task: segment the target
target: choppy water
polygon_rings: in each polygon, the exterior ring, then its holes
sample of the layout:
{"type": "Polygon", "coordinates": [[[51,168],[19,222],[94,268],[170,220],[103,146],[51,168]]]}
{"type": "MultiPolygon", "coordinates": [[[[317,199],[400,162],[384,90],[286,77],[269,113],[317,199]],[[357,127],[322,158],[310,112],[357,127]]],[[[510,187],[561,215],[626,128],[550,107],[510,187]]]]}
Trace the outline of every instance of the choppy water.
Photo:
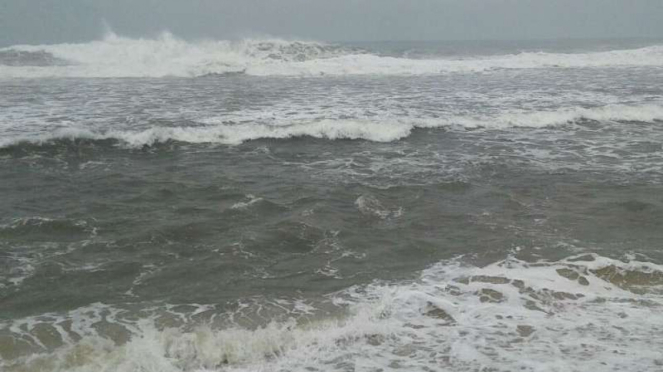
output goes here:
{"type": "Polygon", "coordinates": [[[663,369],[663,42],[650,41],[329,44],[275,40],[185,42],[172,36],[137,40],[112,35],[101,41],[84,44],[0,48],[0,368],[7,371],[582,371],[657,371],[663,369]]]}

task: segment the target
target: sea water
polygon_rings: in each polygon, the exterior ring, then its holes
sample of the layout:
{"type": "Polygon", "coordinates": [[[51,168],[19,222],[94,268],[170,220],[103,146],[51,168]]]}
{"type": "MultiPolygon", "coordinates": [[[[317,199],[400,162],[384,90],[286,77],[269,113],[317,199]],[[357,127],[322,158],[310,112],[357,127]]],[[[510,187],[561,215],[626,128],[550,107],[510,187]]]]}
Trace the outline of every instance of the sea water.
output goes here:
{"type": "Polygon", "coordinates": [[[185,41],[167,33],[157,38],[134,39],[112,35],[90,43],[0,48],[0,370],[9,371],[662,371],[663,365],[663,40],[327,43],[273,39],[185,41]]]}

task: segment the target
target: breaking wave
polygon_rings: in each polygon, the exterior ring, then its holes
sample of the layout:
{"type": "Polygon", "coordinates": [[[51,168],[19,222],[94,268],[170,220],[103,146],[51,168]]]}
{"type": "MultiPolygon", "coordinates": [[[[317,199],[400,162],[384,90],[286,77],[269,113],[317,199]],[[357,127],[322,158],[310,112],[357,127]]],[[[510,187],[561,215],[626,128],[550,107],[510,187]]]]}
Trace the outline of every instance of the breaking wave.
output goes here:
{"type": "Polygon", "coordinates": [[[453,115],[434,118],[430,117],[420,118],[375,117],[371,118],[308,120],[293,121],[285,117],[283,122],[268,123],[254,122],[229,123],[222,117],[215,117],[202,120],[195,126],[176,126],[160,127],[156,126],[145,129],[126,129],[92,130],[87,128],[74,126],[41,134],[13,136],[9,133],[0,140],[0,148],[13,146],[22,143],[31,143],[42,144],[53,140],[64,139],[117,140],[127,147],[141,147],[172,141],[191,143],[212,143],[235,145],[248,141],[262,139],[282,139],[305,137],[334,140],[342,139],[363,140],[378,142],[391,142],[408,137],[416,128],[443,128],[466,129],[505,130],[511,128],[541,128],[572,124],[584,121],[605,122],[621,122],[628,126],[630,122],[655,123],[663,121],[663,105],[607,105],[593,108],[568,108],[555,111],[507,111],[494,116],[463,116],[453,115]]]}
{"type": "Polygon", "coordinates": [[[79,77],[190,77],[210,75],[241,74],[261,76],[305,76],[373,74],[410,75],[483,72],[497,69],[566,68],[640,66],[663,66],[663,46],[652,46],[638,49],[585,53],[555,53],[533,52],[496,56],[481,56],[458,59],[416,59],[375,55],[360,49],[307,41],[289,41],[277,39],[247,39],[239,41],[210,41],[188,42],[166,33],[155,39],[135,39],[120,37],[111,33],[102,40],[79,44],[40,45],[36,46],[23,45],[0,49],[0,78],[79,77]]]}
{"type": "Polygon", "coordinates": [[[4,50],[0,50],[0,65],[9,66],[39,66],[43,67],[50,66],[58,66],[67,65],[66,61],[56,58],[50,53],[43,51],[26,51],[18,49],[6,49],[4,50]]]}
{"type": "Polygon", "coordinates": [[[337,308],[335,317],[318,317],[316,304],[277,300],[278,308],[288,310],[283,318],[252,327],[239,326],[233,319],[246,318],[251,305],[240,306],[240,312],[220,313],[211,305],[163,306],[140,310],[140,319],[130,310],[97,304],[65,314],[47,314],[13,321],[0,327],[0,366],[6,371],[172,371],[301,371],[396,370],[420,371],[441,370],[468,371],[488,370],[511,371],[660,370],[663,362],[660,352],[662,346],[663,267],[634,256],[618,260],[585,253],[558,261],[526,261],[513,257],[482,267],[469,265],[461,258],[444,261],[422,272],[419,278],[411,282],[381,283],[353,287],[330,296],[325,306],[337,308]],[[218,320],[224,320],[225,326],[213,325],[218,320]]]}

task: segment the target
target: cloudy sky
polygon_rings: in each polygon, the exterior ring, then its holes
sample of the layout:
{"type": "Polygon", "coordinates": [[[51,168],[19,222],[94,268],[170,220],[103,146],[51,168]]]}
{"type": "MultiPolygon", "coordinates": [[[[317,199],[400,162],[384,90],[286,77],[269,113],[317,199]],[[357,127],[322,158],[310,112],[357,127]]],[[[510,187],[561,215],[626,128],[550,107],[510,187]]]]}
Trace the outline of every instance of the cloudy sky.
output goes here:
{"type": "Polygon", "coordinates": [[[663,37],[663,0],[191,0],[0,0],[0,45],[48,43],[97,39],[103,35],[106,25],[120,35],[135,36],[153,36],[165,30],[183,38],[234,38],[263,35],[337,41],[406,40],[524,39],[622,37],[663,37]]]}

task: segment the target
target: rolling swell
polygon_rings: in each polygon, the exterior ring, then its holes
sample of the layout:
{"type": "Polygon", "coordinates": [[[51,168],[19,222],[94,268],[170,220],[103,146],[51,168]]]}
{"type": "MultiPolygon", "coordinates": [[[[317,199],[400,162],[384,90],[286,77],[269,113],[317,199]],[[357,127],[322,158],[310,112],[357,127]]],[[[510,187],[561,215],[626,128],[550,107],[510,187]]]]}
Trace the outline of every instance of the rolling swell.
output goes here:
{"type": "Polygon", "coordinates": [[[114,139],[91,139],[83,137],[52,137],[54,138],[36,141],[20,140],[0,148],[0,156],[22,157],[31,156],[38,153],[49,156],[54,156],[61,154],[92,151],[107,150],[117,147],[121,141],[114,139]]]}
{"type": "Polygon", "coordinates": [[[96,130],[70,128],[54,131],[48,134],[29,137],[7,135],[0,143],[0,153],[16,153],[41,147],[50,148],[113,146],[132,148],[177,143],[237,145],[244,142],[262,139],[284,139],[307,137],[330,140],[365,140],[375,142],[393,142],[407,137],[416,129],[444,128],[458,130],[508,130],[512,128],[550,128],[568,125],[593,123],[602,126],[614,123],[625,126],[635,123],[659,125],[663,119],[663,106],[652,104],[636,105],[608,105],[589,108],[580,107],[562,108],[556,111],[507,111],[491,116],[469,116],[451,115],[444,117],[413,118],[403,117],[303,120],[271,124],[267,123],[239,123],[229,122],[223,117],[213,117],[182,126],[173,123],[166,126],[154,126],[144,129],[130,129],[96,130]]]}

